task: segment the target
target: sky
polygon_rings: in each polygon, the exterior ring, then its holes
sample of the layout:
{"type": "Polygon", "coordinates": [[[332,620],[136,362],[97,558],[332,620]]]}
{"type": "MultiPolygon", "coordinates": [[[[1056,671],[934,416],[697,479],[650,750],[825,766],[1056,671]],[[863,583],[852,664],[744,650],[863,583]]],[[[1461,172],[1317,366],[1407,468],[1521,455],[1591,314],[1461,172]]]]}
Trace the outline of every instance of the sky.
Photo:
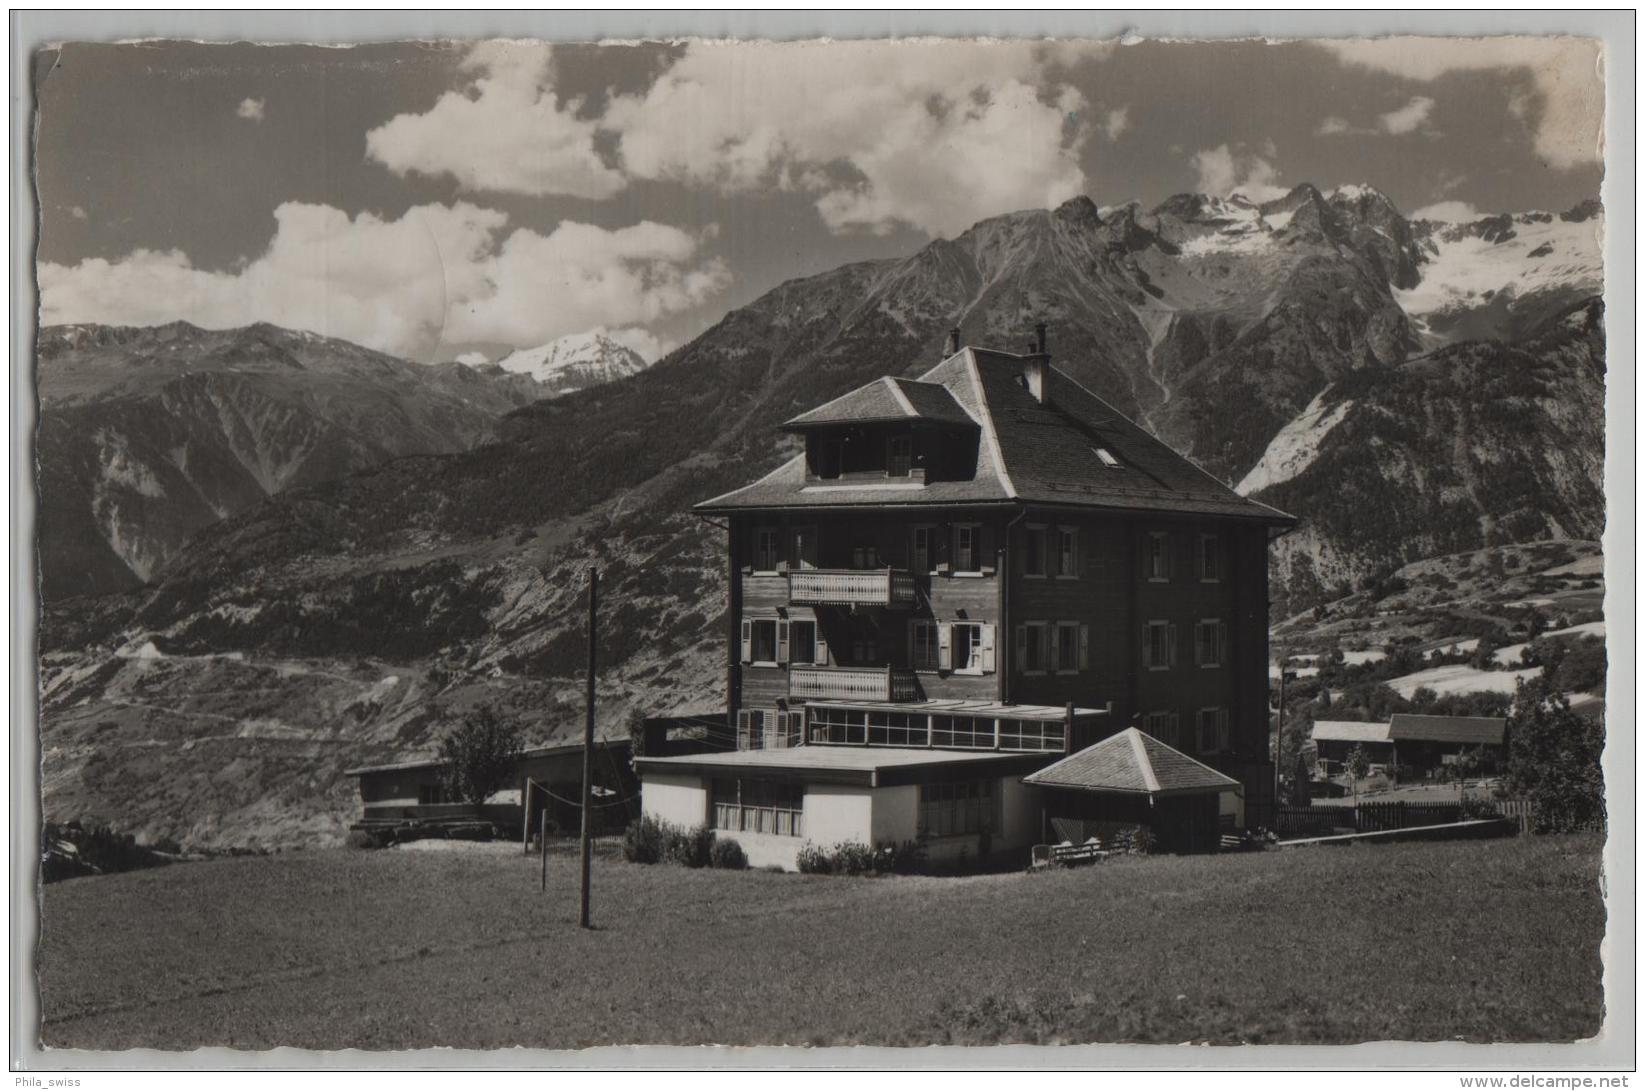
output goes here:
{"type": "Polygon", "coordinates": [[[990,216],[1090,196],[1100,207],[1192,191],[1266,199],[1301,183],[1374,185],[1407,214],[1455,220],[1504,211],[1561,210],[1600,193],[1603,88],[1598,44],[1581,38],[1384,39],[1299,42],[944,41],[557,45],[523,42],[398,43],[344,48],[177,43],[69,44],[35,57],[38,273],[43,323],[155,324],[181,319],[214,329],[261,321],[341,337],[416,360],[476,359],[600,329],[654,360],[782,282],[860,260],[906,255],[990,216]]]}

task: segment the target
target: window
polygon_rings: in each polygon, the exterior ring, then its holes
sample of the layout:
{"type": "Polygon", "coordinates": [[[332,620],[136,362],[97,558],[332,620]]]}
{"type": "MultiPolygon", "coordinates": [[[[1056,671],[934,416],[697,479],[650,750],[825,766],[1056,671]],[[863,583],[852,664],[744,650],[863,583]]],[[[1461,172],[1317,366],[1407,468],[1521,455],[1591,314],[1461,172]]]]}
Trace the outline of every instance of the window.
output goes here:
{"type": "Polygon", "coordinates": [[[843,463],[843,442],[838,436],[818,439],[816,449],[816,468],[817,476],[824,479],[836,479],[841,475],[843,463]]]}
{"type": "Polygon", "coordinates": [[[1164,582],[1170,579],[1170,571],[1169,534],[1165,532],[1151,532],[1148,536],[1145,569],[1149,581],[1164,582]]]}
{"type": "Polygon", "coordinates": [[[912,445],[910,436],[903,435],[890,437],[887,444],[887,475],[891,477],[910,477],[912,459],[912,445]]]}
{"type": "Polygon", "coordinates": [[[878,655],[878,645],[877,636],[870,634],[863,634],[854,637],[852,641],[852,665],[865,666],[877,665],[878,655]]]}
{"type": "Polygon", "coordinates": [[[756,779],[715,778],[711,785],[711,808],[713,828],[724,831],[771,834],[781,836],[799,837],[803,835],[803,785],[756,779]]]}
{"type": "Polygon", "coordinates": [[[805,526],[793,529],[790,542],[789,561],[791,569],[816,569],[818,562],[818,549],[817,528],[813,526],[805,526]]]}
{"type": "Polygon", "coordinates": [[[1089,626],[1076,622],[1058,622],[1056,628],[1055,671],[1060,674],[1075,673],[1088,667],[1089,651],[1089,626]]]}
{"type": "Polygon", "coordinates": [[[1047,624],[1043,622],[1031,622],[1018,626],[1017,632],[1018,640],[1017,659],[1019,671],[1032,674],[1044,673],[1048,663],[1047,636],[1047,624]]]}
{"type": "Polygon", "coordinates": [[[1046,539],[1046,527],[1030,525],[1024,530],[1023,573],[1029,577],[1043,577],[1047,574],[1046,539]]]}
{"type": "Polygon", "coordinates": [[[906,713],[878,710],[867,712],[868,741],[870,745],[901,747],[924,747],[928,746],[929,717],[922,713],[906,713]]]}
{"type": "Polygon", "coordinates": [[[940,669],[941,632],[943,627],[939,623],[928,621],[914,621],[910,627],[911,650],[910,662],[913,669],[917,671],[934,671],[940,669]]]}
{"type": "Polygon", "coordinates": [[[796,664],[826,664],[826,647],[819,645],[817,634],[817,623],[813,620],[797,620],[789,623],[790,634],[789,647],[789,661],[796,664]],[[823,652],[819,657],[820,646],[823,652]]]}
{"type": "Polygon", "coordinates": [[[919,831],[934,838],[979,833],[983,828],[997,829],[994,781],[977,781],[921,785],[919,831]]]}
{"type": "Polygon", "coordinates": [[[775,528],[769,527],[758,527],[754,533],[754,543],[753,566],[755,570],[765,572],[776,571],[781,555],[779,531],[775,528]]]}
{"type": "Polygon", "coordinates": [[[981,560],[980,539],[980,524],[955,524],[954,529],[954,570],[966,572],[980,571],[981,560]]]}
{"type": "Polygon", "coordinates": [[[1197,547],[1197,566],[1199,578],[1202,582],[1218,582],[1222,579],[1223,563],[1222,545],[1219,535],[1207,533],[1199,535],[1197,547]]]}
{"type": "Polygon", "coordinates": [[[1078,554],[1077,529],[1072,527],[1058,527],[1054,539],[1056,545],[1055,574],[1060,579],[1078,579],[1078,554]]]}
{"type": "Polygon", "coordinates": [[[1176,665],[1176,626],[1166,621],[1155,620],[1145,623],[1143,637],[1143,656],[1145,668],[1152,670],[1164,670],[1176,665]]]}
{"type": "Polygon", "coordinates": [[[1034,721],[1002,718],[999,722],[999,749],[1006,750],[1038,752],[1065,750],[1065,725],[1063,721],[1034,721]]]}
{"type": "Polygon", "coordinates": [[[911,570],[916,573],[928,573],[935,569],[935,527],[927,525],[913,527],[911,531],[909,561],[911,570]]]}
{"type": "Polygon", "coordinates": [[[742,750],[764,748],[767,713],[763,710],[739,710],[737,717],[737,749],[742,750]]]}
{"type": "Polygon", "coordinates": [[[418,786],[418,805],[438,805],[446,802],[444,787],[439,784],[424,784],[418,786]]]}
{"type": "Polygon", "coordinates": [[[1155,711],[1147,714],[1144,719],[1143,732],[1170,746],[1178,746],[1178,716],[1175,712],[1155,711]]]}
{"type": "Polygon", "coordinates": [[[1107,448],[1095,447],[1092,449],[1102,463],[1109,468],[1120,468],[1120,462],[1107,448]]]}
{"type": "Polygon", "coordinates": [[[1196,624],[1196,662],[1201,667],[1207,668],[1220,667],[1225,662],[1226,644],[1226,630],[1225,623],[1218,619],[1203,619],[1196,624]]]}
{"type": "Polygon", "coordinates": [[[815,744],[850,744],[861,745],[867,742],[867,713],[861,710],[843,709],[817,705],[810,710],[809,741],[815,744]]]}
{"type": "Polygon", "coordinates": [[[876,569],[881,567],[877,543],[870,541],[860,541],[853,547],[853,567],[860,570],[865,569],[876,569]]]}
{"type": "Polygon", "coordinates": [[[1222,708],[1205,708],[1198,711],[1198,751],[1203,754],[1213,754],[1229,749],[1229,723],[1227,710],[1222,708]]]}
{"type": "Polygon", "coordinates": [[[965,715],[932,715],[931,720],[932,746],[943,747],[978,749],[993,749],[996,745],[996,721],[990,717],[977,717],[965,715]]]}
{"type": "Polygon", "coordinates": [[[772,619],[745,619],[742,623],[742,662],[760,665],[775,665],[780,661],[786,661],[786,646],[788,635],[788,623],[772,619]],[[779,658],[779,643],[784,654],[779,658]],[[779,628],[782,638],[779,642],[779,628]]]}
{"type": "Polygon", "coordinates": [[[978,674],[994,672],[995,668],[995,625],[975,623],[954,623],[948,626],[951,648],[952,669],[958,673],[978,674]]]}

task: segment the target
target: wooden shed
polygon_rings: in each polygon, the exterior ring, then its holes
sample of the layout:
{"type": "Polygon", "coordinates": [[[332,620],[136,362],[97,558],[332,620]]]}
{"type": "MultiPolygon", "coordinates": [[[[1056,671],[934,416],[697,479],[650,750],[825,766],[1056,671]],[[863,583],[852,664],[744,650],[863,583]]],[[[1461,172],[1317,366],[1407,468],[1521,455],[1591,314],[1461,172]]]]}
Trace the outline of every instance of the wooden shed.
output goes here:
{"type": "Polygon", "coordinates": [[[1159,851],[1181,853],[1215,852],[1220,844],[1219,804],[1224,793],[1240,791],[1240,782],[1132,727],[1023,778],[1024,783],[1042,789],[1045,833],[1047,840],[1079,842],[1120,825],[1141,825],[1153,829],[1159,851]]]}

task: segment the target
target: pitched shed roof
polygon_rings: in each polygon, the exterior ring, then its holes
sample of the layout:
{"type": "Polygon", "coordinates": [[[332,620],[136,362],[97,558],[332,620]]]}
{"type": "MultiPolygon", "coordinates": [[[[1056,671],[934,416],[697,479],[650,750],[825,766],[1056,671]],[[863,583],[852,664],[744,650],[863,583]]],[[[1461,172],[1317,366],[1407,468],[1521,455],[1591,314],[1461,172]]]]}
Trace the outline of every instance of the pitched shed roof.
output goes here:
{"type": "Polygon", "coordinates": [[[1461,743],[1469,745],[1501,745],[1504,741],[1505,719],[1497,717],[1462,717],[1397,713],[1392,715],[1389,726],[1390,736],[1394,741],[1415,741],[1461,743]]]}
{"type": "Polygon", "coordinates": [[[981,428],[975,472],[967,479],[864,484],[807,482],[803,454],[756,482],[697,505],[698,510],[864,505],[1034,502],[1100,508],[1246,517],[1281,526],[1295,521],[1290,515],[1239,495],[1055,367],[1046,368],[1044,404],[1027,390],[1022,378],[1027,356],[967,347],[915,380],[885,378],[863,386],[787,423],[795,430],[834,423],[924,418],[959,423],[954,410],[981,428]]]}
{"type": "Polygon", "coordinates": [[[830,424],[917,420],[976,427],[976,422],[958,403],[948,389],[940,384],[897,377],[884,376],[790,420],[783,425],[784,429],[797,430],[830,424]]]}
{"type": "Polygon", "coordinates": [[[1024,783],[1047,787],[1156,796],[1215,793],[1240,787],[1238,782],[1136,728],[1129,728],[1025,777],[1024,783]]]}
{"type": "Polygon", "coordinates": [[[1315,721],[1312,730],[1312,738],[1316,741],[1328,741],[1370,743],[1390,743],[1389,724],[1348,721],[1315,721]]]}

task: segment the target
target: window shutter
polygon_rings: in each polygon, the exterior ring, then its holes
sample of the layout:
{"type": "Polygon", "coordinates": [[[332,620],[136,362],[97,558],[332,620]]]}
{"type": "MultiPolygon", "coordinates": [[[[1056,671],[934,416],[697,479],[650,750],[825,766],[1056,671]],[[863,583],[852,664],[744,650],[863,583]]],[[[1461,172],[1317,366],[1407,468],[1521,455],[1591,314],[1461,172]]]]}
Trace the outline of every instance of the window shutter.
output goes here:
{"type": "Polygon", "coordinates": [[[1089,669],[1089,648],[1090,628],[1089,624],[1081,624],[1079,628],[1078,647],[1078,666],[1081,671],[1089,669]]]}
{"type": "Polygon", "coordinates": [[[993,567],[996,559],[994,553],[992,541],[993,537],[993,528],[987,524],[982,524],[973,530],[973,543],[976,556],[973,562],[973,570],[993,567]]]}
{"type": "Polygon", "coordinates": [[[1065,575],[1075,578],[1079,578],[1081,561],[1080,540],[1078,528],[1071,528],[1067,531],[1069,543],[1068,561],[1069,568],[1065,575]]]}
{"type": "Polygon", "coordinates": [[[1016,670],[1020,672],[1026,670],[1027,658],[1027,627],[1023,625],[1017,625],[1015,631],[1015,651],[1014,658],[1016,670]]]}
{"type": "Polygon", "coordinates": [[[825,666],[829,663],[828,646],[824,638],[821,624],[818,621],[815,625],[815,635],[813,660],[814,665],[825,666]]]}
{"type": "Polygon", "coordinates": [[[992,624],[980,626],[981,665],[979,669],[990,674],[996,670],[995,660],[996,626],[992,624]]]}
{"type": "Polygon", "coordinates": [[[938,649],[938,668],[944,670],[950,670],[953,666],[953,626],[948,623],[938,623],[937,627],[938,649]]]}
{"type": "Polygon", "coordinates": [[[747,710],[737,712],[737,744],[739,749],[748,749],[751,745],[749,740],[750,732],[751,715],[747,710]]]}
{"type": "Polygon", "coordinates": [[[777,637],[777,644],[776,661],[780,664],[787,664],[789,656],[790,622],[783,620],[779,620],[776,625],[777,637]]]}
{"type": "Polygon", "coordinates": [[[942,524],[932,530],[932,541],[935,551],[933,559],[934,567],[947,567],[951,569],[954,544],[955,529],[949,524],[942,524]]]}
{"type": "Polygon", "coordinates": [[[1178,650],[1178,629],[1175,623],[1171,623],[1166,626],[1167,640],[1167,657],[1165,665],[1169,667],[1177,666],[1178,650]]]}
{"type": "Polygon", "coordinates": [[[1150,627],[1146,622],[1141,626],[1141,657],[1143,668],[1153,667],[1152,647],[1150,627]]]}
{"type": "Polygon", "coordinates": [[[741,623],[741,661],[746,664],[752,660],[752,624],[750,620],[744,619],[741,623]]]}

